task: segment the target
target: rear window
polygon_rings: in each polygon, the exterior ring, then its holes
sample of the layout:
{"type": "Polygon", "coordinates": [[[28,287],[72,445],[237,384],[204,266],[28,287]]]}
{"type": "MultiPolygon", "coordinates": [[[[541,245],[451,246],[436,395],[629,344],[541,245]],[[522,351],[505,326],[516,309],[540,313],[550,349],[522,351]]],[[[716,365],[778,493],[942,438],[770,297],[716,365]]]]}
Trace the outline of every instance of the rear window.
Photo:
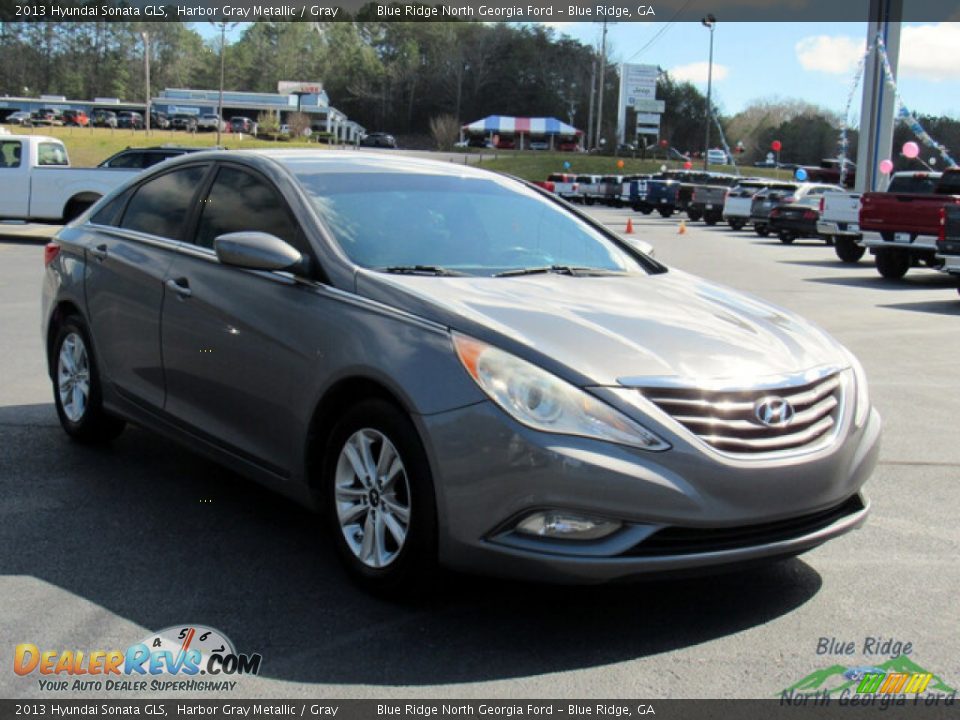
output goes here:
{"type": "Polygon", "coordinates": [[[61,143],[41,142],[38,146],[38,166],[66,166],[69,164],[65,148],[61,143]]]}
{"type": "Polygon", "coordinates": [[[941,178],[936,190],[937,194],[960,194],[960,171],[954,172],[945,172],[941,178]]]}
{"type": "Polygon", "coordinates": [[[939,180],[934,176],[923,175],[919,176],[897,176],[893,178],[887,191],[893,193],[916,194],[932,194],[937,187],[939,180]]]}

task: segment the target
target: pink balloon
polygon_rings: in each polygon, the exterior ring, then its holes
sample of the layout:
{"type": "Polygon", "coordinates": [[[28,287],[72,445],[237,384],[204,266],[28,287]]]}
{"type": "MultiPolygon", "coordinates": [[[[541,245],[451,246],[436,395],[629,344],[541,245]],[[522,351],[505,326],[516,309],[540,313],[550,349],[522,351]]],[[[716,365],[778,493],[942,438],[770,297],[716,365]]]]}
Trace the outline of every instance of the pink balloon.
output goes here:
{"type": "Polygon", "coordinates": [[[919,147],[916,142],[910,141],[904,144],[902,150],[903,155],[911,160],[919,156],[919,147]]]}
{"type": "Polygon", "coordinates": [[[894,165],[892,161],[888,159],[883,159],[879,164],[879,169],[882,174],[889,175],[893,171],[894,165]]]}

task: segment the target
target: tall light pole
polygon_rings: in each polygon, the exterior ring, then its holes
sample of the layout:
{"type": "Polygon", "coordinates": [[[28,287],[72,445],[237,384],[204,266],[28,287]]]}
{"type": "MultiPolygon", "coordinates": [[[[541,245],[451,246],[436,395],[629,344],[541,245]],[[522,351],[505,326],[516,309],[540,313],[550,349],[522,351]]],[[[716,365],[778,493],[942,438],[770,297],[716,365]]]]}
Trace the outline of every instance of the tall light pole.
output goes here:
{"type": "Polygon", "coordinates": [[[222,21],[217,23],[211,23],[220,26],[220,80],[219,87],[217,137],[216,140],[218,147],[221,143],[221,126],[223,122],[223,100],[225,67],[225,35],[228,26],[233,27],[239,23],[222,21]]]}
{"type": "Polygon", "coordinates": [[[605,81],[606,59],[606,45],[607,23],[606,19],[603,23],[601,47],[599,66],[599,84],[596,131],[596,147],[601,147],[602,127],[603,100],[605,81]]]}
{"type": "Polygon", "coordinates": [[[712,114],[711,95],[712,97],[712,78],[713,48],[714,32],[716,23],[716,19],[713,14],[709,14],[701,20],[702,25],[708,28],[710,32],[708,73],[708,83],[706,103],[704,165],[704,171],[709,171],[709,161],[710,133],[712,114]]]}
{"type": "Polygon", "coordinates": [[[148,135],[151,128],[151,96],[150,73],[150,56],[149,33],[143,30],[140,34],[144,44],[145,87],[146,100],[145,107],[145,130],[148,135]]]}

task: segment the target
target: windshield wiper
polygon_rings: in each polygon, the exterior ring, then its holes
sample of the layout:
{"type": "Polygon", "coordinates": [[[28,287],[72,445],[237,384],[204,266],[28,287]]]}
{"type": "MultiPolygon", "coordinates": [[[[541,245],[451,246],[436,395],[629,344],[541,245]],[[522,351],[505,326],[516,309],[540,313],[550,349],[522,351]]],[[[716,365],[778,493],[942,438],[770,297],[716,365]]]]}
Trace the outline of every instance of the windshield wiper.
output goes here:
{"type": "Polygon", "coordinates": [[[582,267],[566,265],[552,265],[545,266],[522,268],[500,272],[494,275],[494,277],[509,277],[538,274],[546,274],[551,273],[578,277],[623,274],[620,272],[598,268],[582,267]]]}
{"type": "Polygon", "coordinates": [[[393,274],[418,275],[451,276],[463,276],[464,273],[453,271],[439,266],[429,265],[398,265],[381,268],[382,272],[393,274]]]}

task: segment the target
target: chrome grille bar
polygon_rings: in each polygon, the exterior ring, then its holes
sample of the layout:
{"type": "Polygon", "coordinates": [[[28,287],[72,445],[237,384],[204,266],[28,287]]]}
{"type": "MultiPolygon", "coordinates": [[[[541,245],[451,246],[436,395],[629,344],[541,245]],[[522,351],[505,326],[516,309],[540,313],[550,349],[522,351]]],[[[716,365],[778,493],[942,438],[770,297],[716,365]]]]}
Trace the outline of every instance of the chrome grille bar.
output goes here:
{"type": "Polygon", "coordinates": [[[834,429],[839,421],[843,389],[840,374],[836,372],[813,382],[780,388],[705,390],[694,388],[671,387],[639,388],[644,396],[702,440],[718,450],[740,454],[759,454],[803,448],[820,441],[834,429]],[[769,424],[763,422],[757,408],[769,399],[785,400],[793,410],[788,421],[769,424]]]}

